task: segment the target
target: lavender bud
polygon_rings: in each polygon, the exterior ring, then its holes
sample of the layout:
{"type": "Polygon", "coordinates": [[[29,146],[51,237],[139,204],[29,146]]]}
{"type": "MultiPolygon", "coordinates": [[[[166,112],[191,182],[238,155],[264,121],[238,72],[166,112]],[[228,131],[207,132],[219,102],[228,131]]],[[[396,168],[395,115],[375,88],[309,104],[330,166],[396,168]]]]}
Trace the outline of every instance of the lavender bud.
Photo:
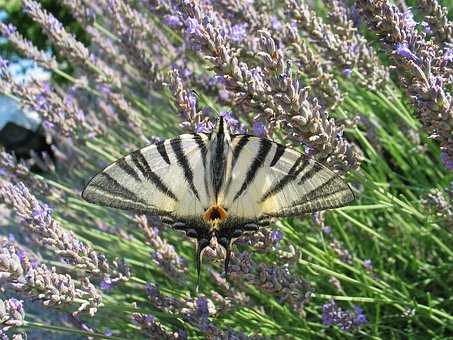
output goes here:
{"type": "Polygon", "coordinates": [[[254,122],[253,125],[253,134],[259,137],[263,137],[262,138],[266,136],[266,132],[264,123],[260,122],[254,122]]]}
{"type": "Polygon", "coordinates": [[[163,20],[165,24],[171,27],[180,27],[184,24],[183,23],[179,17],[175,15],[165,15],[163,20]]]}
{"type": "Polygon", "coordinates": [[[401,43],[399,43],[396,45],[395,52],[399,55],[403,57],[411,60],[416,61],[418,60],[418,57],[413,53],[411,51],[408,47],[407,43],[405,42],[401,43]]]}

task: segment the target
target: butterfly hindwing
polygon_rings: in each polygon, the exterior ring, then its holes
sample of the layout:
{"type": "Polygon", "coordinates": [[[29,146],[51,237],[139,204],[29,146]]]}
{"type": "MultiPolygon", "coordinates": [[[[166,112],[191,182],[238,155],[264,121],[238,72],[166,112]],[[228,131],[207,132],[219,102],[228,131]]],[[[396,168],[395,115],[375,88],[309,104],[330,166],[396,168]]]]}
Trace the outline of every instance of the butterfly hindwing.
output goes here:
{"type": "Polygon", "coordinates": [[[146,212],[162,215],[184,216],[201,215],[202,211],[202,206],[207,204],[209,195],[204,184],[204,173],[203,158],[205,154],[204,148],[207,142],[207,136],[203,134],[186,134],[151,145],[135,151],[120,159],[107,167],[93,178],[82,193],[83,198],[90,202],[122,209],[146,212]]]}
{"type": "Polygon", "coordinates": [[[265,139],[245,135],[234,137],[231,142],[230,168],[228,174],[229,178],[225,187],[225,206],[229,208],[229,212],[244,218],[259,218],[267,216],[295,216],[320,210],[343,206],[354,199],[353,193],[347,184],[336,174],[321,164],[296,151],[265,139]]]}

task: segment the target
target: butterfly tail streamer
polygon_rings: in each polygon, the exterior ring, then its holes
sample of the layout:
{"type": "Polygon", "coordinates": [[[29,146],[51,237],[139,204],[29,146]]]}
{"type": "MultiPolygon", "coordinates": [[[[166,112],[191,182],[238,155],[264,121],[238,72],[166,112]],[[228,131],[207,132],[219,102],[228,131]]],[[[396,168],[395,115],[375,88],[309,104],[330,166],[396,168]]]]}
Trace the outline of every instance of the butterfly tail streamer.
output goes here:
{"type": "Polygon", "coordinates": [[[226,254],[224,264],[225,277],[228,282],[229,276],[229,274],[228,269],[231,256],[231,249],[229,245],[226,249],[226,254]]]}
{"type": "Polygon", "coordinates": [[[198,295],[199,288],[200,276],[202,260],[202,253],[205,247],[206,248],[209,244],[209,242],[205,241],[199,241],[198,239],[196,249],[196,265],[197,277],[196,288],[196,292],[198,295]]]}

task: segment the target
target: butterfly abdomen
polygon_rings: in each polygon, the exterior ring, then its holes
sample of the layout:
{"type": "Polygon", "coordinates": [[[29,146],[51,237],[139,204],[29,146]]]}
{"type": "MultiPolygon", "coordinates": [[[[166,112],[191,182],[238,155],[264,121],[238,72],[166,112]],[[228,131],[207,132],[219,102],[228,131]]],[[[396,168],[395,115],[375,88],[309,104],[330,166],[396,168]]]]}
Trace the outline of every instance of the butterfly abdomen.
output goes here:
{"type": "Polygon", "coordinates": [[[224,122],[222,118],[216,127],[216,129],[211,136],[210,143],[210,172],[215,199],[217,201],[219,194],[221,188],[224,181],[225,176],[227,159],[227,155],[229,151],[229,142],[228,144],[229,136],[228,131],[224,127],[224,122]]]}

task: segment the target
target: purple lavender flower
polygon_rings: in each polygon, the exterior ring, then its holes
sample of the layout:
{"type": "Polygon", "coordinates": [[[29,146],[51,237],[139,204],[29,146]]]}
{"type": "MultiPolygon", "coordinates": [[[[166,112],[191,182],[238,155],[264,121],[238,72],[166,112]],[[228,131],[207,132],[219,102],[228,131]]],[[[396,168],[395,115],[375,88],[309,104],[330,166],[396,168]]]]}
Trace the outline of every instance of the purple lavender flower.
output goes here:
{"type": "Polygon", "coordinates": [[[206,318],[209,316],[208,301],[205,297],[198,297],[196,300],[197,313],[200,317],[204,317],[206,318]]]}
{"type": "Polygon", "coordinates": [[[407,43],[405,42],[401,43],[398,43],[396,47],[395,52],[399,55],[403,57],[417,62],[418,58],[408,47],[407,43]]]}
{"type": "Polygon", "coordinates": [[[407,9],[407,10],[403,12],[402,16],[402,20],[405,24],[408,29],[413,30],[416,26],[417,24],[413,17],[413,13],[412,13],[410,8],[407,9]]]}
{"type": "Polygon", "coordinates": [[[188,96],[188,100],[191,107],[191,108],[195,109],[197,104],[197,97],[192,91],[188,96]]]}
{"type": "Polygon", "coordinates": [[[46,218],[51,216],[52,212],[52,211],[47,204],[40,204],[42,205],[38,205],[32,212],[32,217],[33,219],[38,221],[42,221],[46,218]]]}
{"type": "Polygon", "coordinates": [[[343,310],[343,309],[337,306],[334,300],[332,300],[327,303],[323,305],[323,311],[322,320],[323,324],[328,326],[335,325],[341,329],[345,331],[352,331],[357,329],[368,322],[361,308],[357,306],[354,306],[354,311],[343,310]]]}
{"type": "Polygon", "coordinates": [[[356,314],[354,321],[354,323],[358,326],[365,325],[368,321],[365,315],[364,314],[363,309],[358,306],[354,305],[355,314],[356,314]]]}
{"type": "Polygon", "coordinates": [[[165,15],[163,20],[165,24],[171,27],[181,27],[183,24],[179,17],[175,15],[165,15]]]}
{"type": "Polygon", "coordinates": [[[23,312],[23,300],[19,300],[15,298],[11,298],[9,299],[10,305],[16,312],[21,313],[23,312]]]}
{"type": "Polygon", "coordinates": [[[361,23],[361,18],[358,12],[356,5],[354,3],[351,8],[351,18],[353,22],[354,26],[355,27],[359,27],[361,23]]]}
{"type": "Polygon", "coordinates": [[[8,37],[16,32],[17,32],[17,30],[15,26],[11,24],[6,24],[8,25],[5,25],[3,33],[7,39],[8,37]]]}
{"type": "Polygon", "coordinates": [[[215,76],[210,77],[208,81],[208,86],[214,87],[215,86],[218,84],[222,84],[224,83],[224,79],[223,77],[218,75],[213,75],[215,76]]]}
{"type": "Polygon", "coordinates": [[[259,66],[249,70],[251,71],[252,79],[259,83],[263,82],[263,79],[264,75],[262,70],[259,66]]]}
{"type": "Polygon", "coordinates": [[[208,122],[201,122],[195,124],[195,132],[198,133],[207,133],[211,132],[211,131],[213,127],[212,123],[208,122]]]}
{"type": "Polygon", "coordinates": [[[8,69],[9,65],[9,61],[5,59],[0,56],[0,77],[6,77],[9,73],[8,69]]]}
{"type": "Polygon", "coordinates": [[[449,158],[449,155],[445,152],[441,152],[440,158],[445,167],[449,170],[453,170],[453,159],[449,158]]]}
{"type": "Polygon", "coordinates": [[[42,125],[45,130],[49,130],[49,131],[54,129],[55,125],[51,122],[47,120],[43,120],[42,125]]]}
{"type": "Polygon", "coordinates": [[[200,23],[196,19],[189,17],[186,21],[186,27],[187,25],[186,31],[188,34],[193,35],[199,35],[201,32],[201,28],[200,23]]]}
{"type": "Polygon", "coordinates": [[[445,51],[444,56],[443,54],[443,59],[446,63],[453,62],[453,48],[447,48],[445,51]]]}
{"type": "Polygon", "coordinates": [[[431,27],[429,23],[424,21],[423,22],[422,20],[421,25],[423,28],[423,30],[426,34],[431,35],[433,32],[431,27]]]}
{"type": "Polygon", "coordinates": [[[327,235],[331,234],[332,230],[333,229],[329,226],[326,226],[322,227],[322,232],[327,235]]]}
{"type": "Polygon", "coordinates": [[[108,337],[112,336],[113,333],[111,329],[110,328],[106,328],[104,332],[104,335],[108,337]]]}
{"type": "Polygon", "coordinates": [[[283,25],[279,19],[274,15],[272,16],[271,17],[271,27],[276,31],[278,31],[282,29],[283,27],[283,25]]]}
{"type": "Polygon", "coordinates": [[[230,34],[231,41],[232,40],[236,42],[240,42],[245,38],[247,34],[247,30],[248,24],[246,23],[242,23],[232,26],[230,34]]]}
{"type": "Polygon", "coordinates": [[[271,239],[274,244],[278,244],[283,238],[284,235],[282,231],[278,230],[273,230],[271,233],[271,239]]]}
{"type": "Polygon", "coordinates": [[[363,261],[363,264],[364,268],[370,271],[373,269],[373,265],[371,260],[369,259],[367,259],[363,261]]]}
{"type": "Polygon", "coordinates": [[[153,284],[149,282],[145,284],[147,285],[146,286],[145,290],[146,290],[148,296],[152,298],[155,298],[160,296],[160,291],[158,286],[153,284]]]}
{"type": "Polygon", "coordinates": [[[63,29],[63,26],[61,22],[57,20],[54,16],[50,15],[49,14],[48,23],[50,25],[51,29],[55,31],[59,31],[63,29]]]}
{"type": "Polygon", "coordinates": [[[16,249],[16,254],[21,262],[22,261],[26,258],[27,255],[26,252],[22,249],[16,249]]]}
{"type": "Polygon", "coordinates": [[[156,317],[154,315],[150,314],[149,314],[147,315],[146,315],[144,319],[146,323],[151,324],[151,325],[155,323],[156,321],[156,317]]]}
{"type": "Polygon", "coordinates": [[[100,286],[101,290],[108,290],[112,289],[113,285],[113,282],[111,278],[109,277],[104,277],[100,283],[100,286]]]}
{"type": "Polygon", "coordinates": [[[264,137],[266,134],[265,128],[265,124],[261,122],[254,122],[253,125],[253,132],[256,136],[260,137],[264,137]]]}
{"type": "Polygon", "coordinates": [[[345,68],[343,71],[343,75],[347,78],[349,78],[352,74],[352,69],[348,68],[345,68]]]}
{"type": "Polygon", "coordinates": [[[109,96],[107,95],[111,94],[112,90],[111,86],[104,83],[103,83],[96,85],[96,89],[101,92],[104,96],[109,96]]]}

